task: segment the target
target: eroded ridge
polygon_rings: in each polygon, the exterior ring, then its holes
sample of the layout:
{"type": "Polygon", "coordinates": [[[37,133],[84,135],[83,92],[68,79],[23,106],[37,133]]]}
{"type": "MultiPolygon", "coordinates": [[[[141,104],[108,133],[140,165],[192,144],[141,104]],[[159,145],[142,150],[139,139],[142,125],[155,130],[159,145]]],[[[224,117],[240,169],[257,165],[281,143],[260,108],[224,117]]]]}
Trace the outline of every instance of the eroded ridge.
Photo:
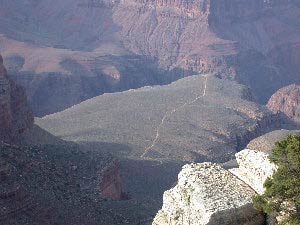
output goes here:
{"type": "Polygon", "coordinates": [[[196,98],[191,101],[188,101],[181,105],[173,109],[166,112],[156,130],[156,135],[154,139],[151,144],[147,147],[145,148],[144,152],[141,156],[142,158],[146,158],[147,153],[153,148],[159,139],[160,135],[160,132],[163,127],[166,120],[175,113],[181,109],[196,102],[197,101],[201,98],[206,96],[207,91],[207,87],[208,77],[209,76],[205,75],[204,84],[203,94],[197,96],[196,98]]]}

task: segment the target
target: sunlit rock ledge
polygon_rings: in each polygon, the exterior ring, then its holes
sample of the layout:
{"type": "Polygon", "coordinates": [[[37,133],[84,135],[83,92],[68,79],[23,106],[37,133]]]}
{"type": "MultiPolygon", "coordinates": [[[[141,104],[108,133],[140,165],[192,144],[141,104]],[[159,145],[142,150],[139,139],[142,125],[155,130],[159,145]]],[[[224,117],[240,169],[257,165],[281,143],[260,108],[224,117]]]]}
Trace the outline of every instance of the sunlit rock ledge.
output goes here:
{"type": "Polygon", "coordinates": [[[198,164],[190,164],[184,166],[178,177],[178,182],[176,186],[170,190],[166,191],[163,198],[163,206],[154,219],[153,225],[219,225],[223,224],[240,225],[262,225],[265,217],[252,207],[252,197],[256,192],[244,182],[230,172],[224,169],[219,165],[211,163],[200,163],[198,164]]]}
{"type": "Polygon", "coordinates": [[[230,170],[231,174],[232,173],[247,184],[258,193],[261,194],[265,191],[263,185],[265,181],[268,177],[272,177],[273,174],[276,169],[275,164],[271,163],[268,158],[268,154],[260,151],[246,149],[236,154],[236,159],[239,165],[239,168],[235,168],[230,170]]]}

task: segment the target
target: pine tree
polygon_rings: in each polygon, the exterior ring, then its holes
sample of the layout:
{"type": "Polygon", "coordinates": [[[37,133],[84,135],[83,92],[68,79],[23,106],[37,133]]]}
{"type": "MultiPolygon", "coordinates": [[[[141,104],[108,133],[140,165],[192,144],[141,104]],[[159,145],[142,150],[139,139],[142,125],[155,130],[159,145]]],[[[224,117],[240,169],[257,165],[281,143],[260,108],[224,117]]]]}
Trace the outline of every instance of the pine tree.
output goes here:
{"type": "Polygon", "coordinates": [[[263,211],[272,217],[282,216],[283,220],[276,224],[289,225],[300,225],[300,134],[294,134],[287,137],[281,141],[276,143],[269,157],[270,161],[277,165],[278,169],[273,175],[272,178],[268,178],[264,184],[265,192],[261,195],[254,196],[253,201],[254,207],[259,210],[263,211]]]}

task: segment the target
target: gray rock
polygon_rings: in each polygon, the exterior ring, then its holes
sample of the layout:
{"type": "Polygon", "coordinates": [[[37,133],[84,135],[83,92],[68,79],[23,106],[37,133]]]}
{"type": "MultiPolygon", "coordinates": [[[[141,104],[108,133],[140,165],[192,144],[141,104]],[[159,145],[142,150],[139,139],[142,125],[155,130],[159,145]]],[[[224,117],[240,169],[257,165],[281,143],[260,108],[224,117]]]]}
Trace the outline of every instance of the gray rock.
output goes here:
{"type": "Polygon", "coordinates": [[[262,215],[252,207],[251,201],[252,197],[255,193],[249,186],[229,172],[219,166],[220,165],[209,163],[202,163],[200,164],[192,164],[184,166],[178,177],[178,184],[170,190],[165,192],[163,202],[163,206],[156,216],[152,225],[221,225],[225,224],[238,225],[259,225],[264,223],[264,219],[262,215]]]}

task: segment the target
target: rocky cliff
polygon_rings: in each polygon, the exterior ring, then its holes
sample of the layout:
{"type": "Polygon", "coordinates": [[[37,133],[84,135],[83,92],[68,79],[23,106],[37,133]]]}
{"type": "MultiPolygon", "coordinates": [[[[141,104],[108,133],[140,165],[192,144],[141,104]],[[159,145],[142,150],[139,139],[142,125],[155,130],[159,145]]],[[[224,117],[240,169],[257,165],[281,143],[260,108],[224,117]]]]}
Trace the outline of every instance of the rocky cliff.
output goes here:
{"type": "Polygon", "coordinates": [[[2,56],[0,54],[0,128],[0,139],[3,141],[13,141],[19,138],[18,136],[22,134],[25,131],[31,128],[33,124],[33,115],[27,104],[27,99],[24,90],[20,86],[15,84],[8,76],[5,68],[4,68],[2,56]]]}
{"type": "Polygon", "coordinates": [[[192,164],[184,166],[178,177],[178,182],[176,186],[170,190],[164,193],[163,206],[154,219],[153,225],[217,225],[221,224],[244,225],[262,225],[264,221],[263,216],[252,207],[251,201],[252,197],[255,193],[249,186],[229,172],[215,164],[206,163],[200,164],[192,164]]]}
{"type": "Polygon", "coordinates": [[[249,185],[253,189],[258,193],[261,194],[264,192],[264,188],[263,184],[268,177],[272,177],[273,174],[276,170],[276,166],[268,160],[268,154],[255,150],[246,149],[236,154],[236,158],[239,168],[235,168],[230,170],[230,172],[237,176],[240,179],[249,185]]]}
{"type": "Polygon", "coordinates": [[[276,113],[282,113],[286,115],[286,116],[294,121],[299,124],[300,122],[300,86],[294,84],[280,89],[274,94],[272,96],[268,102],[267,107],[272,111],[276,113]]]}
{"type": "Polygon", "coordinates": [[[264,191],[264,183],[267,178],[272,176],[277,167],[269,161],[268,157],[270,150],[274,145],[275,141],[281,140],[282,138],[291,133],[296,133],[299,131],[278,130],[266,134],[253,140],[248,146],[255,150],[246,149],[241,151],[236,154],[236,159],[238,164],[237,168],[226,170],[215,164],[207,163],[185,165],[178,176],[178,182],[175,187],[165,192],[163,199],[163,207],[157,214],[152,225],[176,225],[193,224],[202,225],[207,224],[211,225],[230,224],[251,224],[260,225],[265,224],[264,220],[258,212],[251,207],[252,197],[255,193],[262,194],[264,191]]]}

